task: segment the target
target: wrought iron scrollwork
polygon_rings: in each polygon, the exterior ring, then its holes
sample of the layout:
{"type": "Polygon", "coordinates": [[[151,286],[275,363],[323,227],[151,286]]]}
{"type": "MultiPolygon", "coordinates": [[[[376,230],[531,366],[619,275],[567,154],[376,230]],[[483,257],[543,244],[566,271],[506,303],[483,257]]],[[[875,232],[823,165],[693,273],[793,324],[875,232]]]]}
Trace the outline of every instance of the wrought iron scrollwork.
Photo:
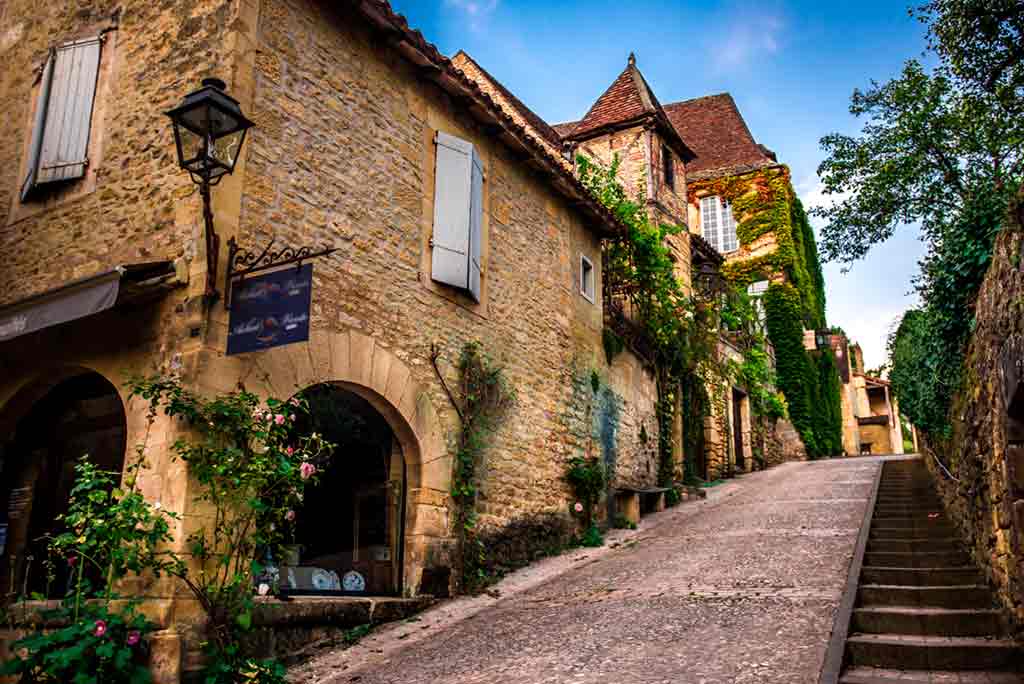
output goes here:
{"type": "Polygon", "coordinates": [[[239,247],[233,237],[228,242],[228,262],[225,277],[225,293],[224,302],[226,310],[230,308],[232,287],[235,281],[239,281],[254,273],[295,264],[297,268],[305,261],[333,253],[337,248],[305,246],[301,247],[283,246],[279,249],[273,249],[276,240],[271,240],[261,252],[239,247]]]}

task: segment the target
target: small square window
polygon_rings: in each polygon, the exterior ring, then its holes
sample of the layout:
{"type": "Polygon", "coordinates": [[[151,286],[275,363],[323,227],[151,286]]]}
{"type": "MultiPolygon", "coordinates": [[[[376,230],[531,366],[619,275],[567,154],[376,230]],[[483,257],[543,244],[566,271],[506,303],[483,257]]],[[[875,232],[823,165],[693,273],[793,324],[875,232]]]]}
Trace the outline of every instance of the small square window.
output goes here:
{"type": "Polygon", "coordinates": [[[592,303],[595,301],[595,274],[592,261],[582,254],[580,257],[580,294],[585,298],[592,303]]]}

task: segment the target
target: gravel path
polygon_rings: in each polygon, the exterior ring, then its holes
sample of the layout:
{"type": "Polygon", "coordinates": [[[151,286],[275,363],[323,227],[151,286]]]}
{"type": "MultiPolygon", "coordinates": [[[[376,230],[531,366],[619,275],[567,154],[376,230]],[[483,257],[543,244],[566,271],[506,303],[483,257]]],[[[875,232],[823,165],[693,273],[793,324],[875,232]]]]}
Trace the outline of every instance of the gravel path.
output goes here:
{"type": "Polygon", "coordinates": [[[629,684],[690,683],[813,684],[817,681],[858,532],[879,460],[859,459],[787,464],[715,487],[705,502],[687,504],[646,518],[638,532],[615,532],[604,549],[572,552],[517,573],[499,584],[500,598],[476,597],[446,602],[408,621],[385,628],[351,649],[327,653],[291,673],[291,681],[327,684],[492,684],[629,684]]]}

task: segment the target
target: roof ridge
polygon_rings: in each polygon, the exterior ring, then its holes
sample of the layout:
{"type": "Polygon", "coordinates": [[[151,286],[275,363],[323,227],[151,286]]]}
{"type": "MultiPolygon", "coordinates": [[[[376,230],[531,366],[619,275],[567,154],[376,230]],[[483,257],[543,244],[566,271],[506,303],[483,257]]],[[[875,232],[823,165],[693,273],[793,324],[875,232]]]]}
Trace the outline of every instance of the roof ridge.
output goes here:
{"type": "Polygon", "coordinates": [[[562,138],[546,120],[524,103],[520,99],[467,52],[463,49],[459,49],[450,59],[454,62],[460,55],[473,64],[487,80],[488,79],[513,108],[517,109],[529,123],[537,128],[542,137],[557,145],[561,144],[562,138]]]}

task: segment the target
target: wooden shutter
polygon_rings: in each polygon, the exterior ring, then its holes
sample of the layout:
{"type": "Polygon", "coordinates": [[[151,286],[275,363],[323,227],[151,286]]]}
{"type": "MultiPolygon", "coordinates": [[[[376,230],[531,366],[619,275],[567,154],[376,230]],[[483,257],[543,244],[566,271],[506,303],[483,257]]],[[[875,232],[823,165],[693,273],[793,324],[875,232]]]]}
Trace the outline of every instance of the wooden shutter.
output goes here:
{"type": "Polygon", "coordinates": [[[439,131],[436,135],[436,157],[433,236],[432,241],[432,280],[464,289],[469,289],[469,262],[471,223],[471,202],[474,146],[467,142],[439,131]]]}
{"type": "Polygon", "coordinates": [[[481,159],[474,149],[472,155],[471,201],[470,205],[469,266],[469,292],[478,303],[481,299],[481,254],[483,211],[483,183],[484,177],[481,159]]]}
{"type": "Polygon", "coordinates": [[[96,37],[91,39],[69,42],[57,48],[37,175],[36,184],[74,179],[84,175],[87,162],[87,152],[99,65],[101,38],[96,37]]]}
{"type": "Polygon", "coordinates": [[[36,106],[29,151],[27,175],[21,190],[21,200],[25,201],[31,191],[35,186],[46,118],[50,95],[55,55],[52,49],[42,71],[36,106]]]}

